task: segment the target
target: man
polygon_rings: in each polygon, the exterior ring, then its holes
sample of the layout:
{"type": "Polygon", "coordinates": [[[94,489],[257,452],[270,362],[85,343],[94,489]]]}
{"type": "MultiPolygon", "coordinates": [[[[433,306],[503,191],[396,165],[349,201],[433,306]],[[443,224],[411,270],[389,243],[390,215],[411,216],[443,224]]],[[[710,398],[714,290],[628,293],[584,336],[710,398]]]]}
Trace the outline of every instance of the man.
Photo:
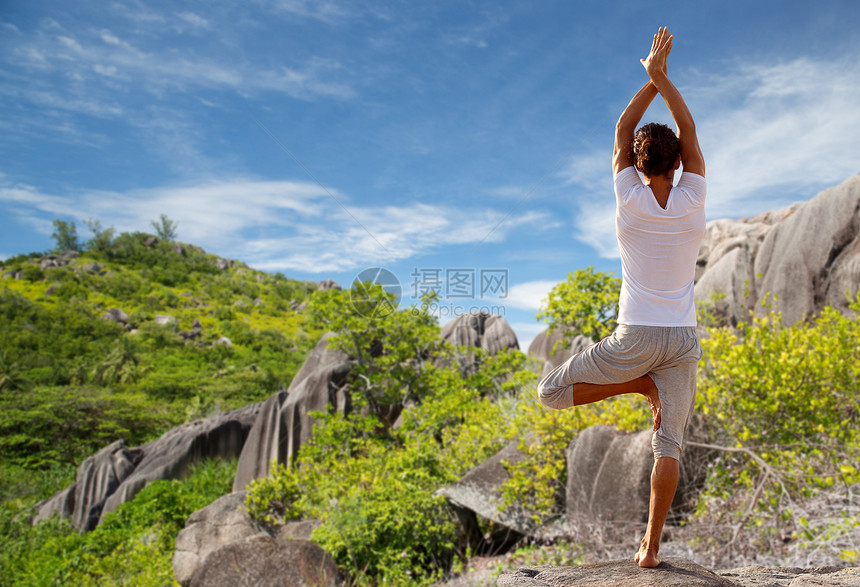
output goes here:
{"type": "Polygon", "coordinates": [[[704,205],[706,190],[704,159],[699,146],[694,121],[679,91],[669,79],[666,64],[673,38],[664,27],[653,38],[649,56],[641,61],[650,79],[625,108],[616,126],[613,167],[616,202],[616,227],[622,263],[622,288],[620,293],[618,327],[614,333],[547,374],[538,385],[540,400],[549,407],[561,409],[597,401],[625,393],[638,393],[648,398],[653,418],[652,448],[656,460],[652,471],[648,526],[634,559],[642,568],[660,565],[658,553],[663,525],[677,487],[681,450],[695,402],[696,366],[702,351],[697,339],[694,294],[695,263],[705,226],[704,205]],[[665,125],[649,124],[633,132],[656,94],[660,93],[678,128],[677,136],[665,125]],[[683,163],[683,172],[677,186],[673,186],[675,172],[683,163]],[[644,184],[637,171],[644,175],[644,184]]]}

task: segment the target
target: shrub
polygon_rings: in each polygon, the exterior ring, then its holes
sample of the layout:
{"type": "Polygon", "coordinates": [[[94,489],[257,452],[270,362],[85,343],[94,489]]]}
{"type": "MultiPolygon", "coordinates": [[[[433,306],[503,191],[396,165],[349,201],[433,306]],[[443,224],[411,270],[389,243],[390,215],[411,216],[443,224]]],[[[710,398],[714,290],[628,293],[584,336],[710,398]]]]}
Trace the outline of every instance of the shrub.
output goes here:
{"type": "MultiPolygon", "coordinates": [[[[829,488],[856,486],[860,479],[857,463],[860,458],[860,402],[857,395],[860,370],[860,322],[827,307],[819,315],[789,327],[784,326],[778,313],[770,312],[738,326],[737,331],[728,328],[712,329],[710,337],[702,341],[706,359],[699,377],[699,409],[707,416],[715,441],[722,452],[712,465],[706,489],[700,500],[697,518],[715,530],[702,540],[716,549],[780,551],[784,543],[806,534],[800,503],[829,488]]],[[[860,303],[851,304],[854,312],[860,311],[860,303]]]]}

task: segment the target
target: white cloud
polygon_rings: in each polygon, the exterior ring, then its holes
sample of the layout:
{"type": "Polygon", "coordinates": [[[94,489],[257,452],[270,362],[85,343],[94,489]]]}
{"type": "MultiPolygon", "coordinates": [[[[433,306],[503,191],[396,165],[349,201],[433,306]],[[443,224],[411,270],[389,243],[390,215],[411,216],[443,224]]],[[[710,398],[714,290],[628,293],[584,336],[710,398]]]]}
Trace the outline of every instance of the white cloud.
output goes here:
{"type": "Polygon", "coordinates": [[[619,257],[615,228],[615,211],[614,198],[610,199],[604,198],[604,201],[582,200],[578,202],[579,209],[573,219],[574,231],[573,236],[577,240],[592,247],[602,258],[614,259],[619,257]]]}
{"type": "Polygon", "coordinates": [[[211,26],[208,20],[194,13],[186,11],[175,14],[179,19],[190,25],[195,29],[200,29],[207,30],[211,28],[211,26]]]}
{"type": "Polygon", "coordinates": [[[699,81],[694,96],[701,121],[698,125],[701,143],[706,156],[709,184],[708,213],[714,217],[750,215],[795,201],[809,199],[818,191],[835,184],[860,171],[860,151],[857,147],[857,138],[860,134],[860,111],[857,107],[857,97],[860,93],[860,63],[853,54],[837,60],[825,61],[804,58],[782,63],[741,65],[730,74],[709,77],[699,81]]]}
{"type": "MultiPolygon", "coordinates": [[[[856,98],[860,93],[860,62],[852,55],[829,61],[802,58],[787,62],[736,65],[729,72],[708,76],[693,74],[693,81],[680,87],[697,121],[697,130],[707,164],[708,192],[707,211],[709,218],[749,216],[796,201],[810,199],[820,190],[840,182],[860,171],[860,150],[856,145],[860,130],[860,112],[856,98]]],[[[602,258],[619,257],[614,226],[614,198],[599,202],[589,197],[598,187],[602,194],[611,189],[607,151],[586,153],[573,161],[560,175],[570,183],[582,186],[589,196],[579,196],[574,238],[591,246],[602,258]]]]}
{"type": "MultiPolygon", "coordinates": [[[[235,60],[204,58],[187,51],[179,55],[160,45],[150,50],[144,50],[108,30],[49,35],[42,32],[29,40],[18,44],[6,60],[13,64],[27,69],[56,70],[84,84],[104,79],[90,76],[88,72],[95,71],[103,76],[122,77],[131,86],[142,88],[148,92],[186,92],[193,89],[206,88],[233,91],[244,95],[259,92],[274,92],[305,100],[321,97],[348,98],[354,95],[353,87],[334,76],[344,71],[340,64],[330,59],[312,58],[273,69],[259,67],[235,60]]],[[[69,93],[60,88],[54,88],[55,102],[61,102],[69,93]]],[[[102,86],[85,86],[77,89],[79,94],[88,95],[102,86]]],[[[183,12],[186,21],[196,15],[183,12]]]]}
{"type": "Polygon", "coordinates": [[[605,148],[593,151],[589,153],[575,155],[560,173],[561,177],[569,184],[578,184],[596,194],[606,194],[611,182],[611,150],[609,145],[605,148]]]}
{"type": "Polygon", "coordinates": [[[342,19],[352,14],[345,7],[335,2],[324,0],[272,0],[271,5],[275,10],[306,18],[310,18],[326,22],[332,22],[336,20],[342,19]]]}
{"type": "Polygon", "coordinates": [[[533,281],[517,284],[510,287],[506,298],[498,300],[502,304],[515,308],[536,311],[546,302],[549,291],[558,283],[554,281],[544,280],[533,281]]]}
{"type": "Polygon", "coordinates": [[[4,22],[0,22],[0,28],[6,29],[8,33],[9,32],[15,34],[20,34],[20,29],[12,23],[4,22]]]}
{"type": "MultiPolygon", "coordinates": [[[[262,270],[299,270],[312,273],[340,271],[401,260],[445,246],[480,242],[500,220],[501,213],[481,210],[464,210],[442,205],[413,203],[403,206],[363,206],[350,203],[345,196],[333,190],[330,195],[316,184],[303,182],[234,179],[213,181],[199,185],[116,192],[91,191],[66,197],[44,194],[30,186],[0,186],[0,201],[7,202],[18,217],[44,232],[50,224],[43,216],[75,218],[82,221],[92,217],[120,231],[148,230],[151,222],[163,213],[178,223],[178,234],[181,239],[242,260],[262,270]]],[[[499,242],[511,228],[542,221],[538,213],[507,221],[490,239],[499,242]]]]}

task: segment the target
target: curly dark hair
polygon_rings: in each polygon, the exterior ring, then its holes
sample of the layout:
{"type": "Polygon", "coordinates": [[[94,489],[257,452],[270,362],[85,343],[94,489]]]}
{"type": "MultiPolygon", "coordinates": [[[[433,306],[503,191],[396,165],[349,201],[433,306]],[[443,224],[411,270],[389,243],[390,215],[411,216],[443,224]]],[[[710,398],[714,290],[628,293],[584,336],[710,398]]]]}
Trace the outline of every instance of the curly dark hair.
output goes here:
{"type": "Polygon", "coordinates": [[[680,153],[680,143],[673,130],[664,124],[650,123],[643,126],[636,131],[633,147],[633,154],[636,165],[646,176],[665,176],[675,168],[675,164],[680,153]]]}

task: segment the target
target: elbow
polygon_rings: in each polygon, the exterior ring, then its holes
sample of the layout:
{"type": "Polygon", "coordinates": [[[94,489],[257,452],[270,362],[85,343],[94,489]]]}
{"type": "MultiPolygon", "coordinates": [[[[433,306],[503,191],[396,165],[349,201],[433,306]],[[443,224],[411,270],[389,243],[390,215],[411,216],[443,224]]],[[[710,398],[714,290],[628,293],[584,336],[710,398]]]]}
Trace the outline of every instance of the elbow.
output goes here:
{"type": "Polygon", "coordinates": [[[619,119],[616,124],[615,128],[616,132],[616,136],[621,136],[632,135],[635,131],[636,121],[631,120],[629,117],[623,114],[619,119]]]}

